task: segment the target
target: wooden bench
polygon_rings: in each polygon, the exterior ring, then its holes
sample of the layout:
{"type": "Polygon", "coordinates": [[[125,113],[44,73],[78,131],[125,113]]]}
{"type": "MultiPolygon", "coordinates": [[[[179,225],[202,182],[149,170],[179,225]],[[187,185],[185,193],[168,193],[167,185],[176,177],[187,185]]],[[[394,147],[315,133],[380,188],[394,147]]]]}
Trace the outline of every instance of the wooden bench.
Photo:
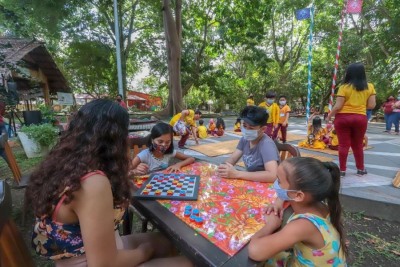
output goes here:
{"type": "Polygon", "coordinates": [[[18,267],[22,266],[27,267],[35,266],[29,250],[24,242],[21,232],[19,231],[11,217],[12,211],[12,204],[10,187],[8,185],[3,179],[0,183],[0,266],[14,267],[18,267]]]}

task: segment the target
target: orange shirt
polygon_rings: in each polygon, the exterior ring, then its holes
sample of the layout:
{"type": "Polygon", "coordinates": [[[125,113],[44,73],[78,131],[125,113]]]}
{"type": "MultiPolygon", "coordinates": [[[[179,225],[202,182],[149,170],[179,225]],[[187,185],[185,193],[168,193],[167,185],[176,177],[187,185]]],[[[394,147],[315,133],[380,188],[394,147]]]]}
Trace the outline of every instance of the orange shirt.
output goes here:
{"type": "Polygon", "coordinates": [[[281,124],[285,122],[286,120],[287,112],[288,114],[291,110],[289,106],[285,104],[281,109],[280,107],[279,120],[279,124],[281,124]]]}
{"type": "Polygon", "coordinates": [[[372,95],[377,95],[373,85],[370,83],[368,83],[368,89],[361,91],[357,91],[353,85],[347,84],[340,86],[337,95],[339,97],[344,97],[345,101],[342,109],[337,112],[340,113],[348,113],[366,115],[366,106],[368,98],[372,95]]]}

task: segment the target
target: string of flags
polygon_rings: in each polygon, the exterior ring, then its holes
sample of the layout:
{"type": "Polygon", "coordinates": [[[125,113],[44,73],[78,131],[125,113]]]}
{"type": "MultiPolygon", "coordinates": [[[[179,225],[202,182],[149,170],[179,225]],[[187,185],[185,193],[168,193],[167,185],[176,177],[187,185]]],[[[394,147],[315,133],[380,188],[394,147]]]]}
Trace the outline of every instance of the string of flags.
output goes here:
{"type": "MultiPolygon", "coordinates": [[[[363,0],[345,0],[344,7],[341,12],[341,22],[339,26],[339,33],[337,49],[335,60],[333,76],[332,81],[331,94],[329,102],[329,111],[331,111],[333,104],[333,100],[334,92],[336,85],[337,72],[339,63],[340,54],[344,22],[344,18],[346,14],[358,14],[362,12],[362,8],[363,0]]],[[[300,9],[295,11],[295,16],[297,20],[303,20],[310,19],[310,33],[309,37],[308,58],[308,77],[307,96],[306,119],[307,124],[310,114],[311,90],[311,74],[312,52],[312,40],[313,36],[312,34],[313,30],[314,18],[314,5],[312,2],[311,7],[300,9]]]]}

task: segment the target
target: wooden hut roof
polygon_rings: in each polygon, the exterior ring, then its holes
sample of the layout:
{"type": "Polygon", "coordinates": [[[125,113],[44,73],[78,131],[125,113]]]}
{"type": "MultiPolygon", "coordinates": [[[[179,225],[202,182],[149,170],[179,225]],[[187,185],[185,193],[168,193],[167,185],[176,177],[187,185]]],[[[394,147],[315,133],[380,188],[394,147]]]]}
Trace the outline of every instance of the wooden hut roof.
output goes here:
{"type": "Polygon", "coordinates": [[[17,66],[22,61],[33,68],[40,68],[48,80],[51,95],[57,92],[71,92],[70,88],[64,76],[55,63],[53,58],[45,46],[46,43],[35,40],[15,38],[5,37],[0,37],[0,57],[3,67],[12,66],[17,66]]]}

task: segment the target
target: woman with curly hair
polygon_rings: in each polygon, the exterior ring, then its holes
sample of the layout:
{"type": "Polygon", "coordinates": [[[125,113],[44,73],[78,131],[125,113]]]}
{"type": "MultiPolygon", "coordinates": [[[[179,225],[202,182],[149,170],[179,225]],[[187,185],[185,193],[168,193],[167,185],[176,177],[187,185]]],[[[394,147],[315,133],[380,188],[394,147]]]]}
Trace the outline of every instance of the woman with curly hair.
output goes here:
{"type": "Polygon", "coordinates": [[[32,175],[30,183],[27,189],[27,197],[36,217],[33,233],[32,244],[37,253],[55,261],[57,267],[64,266],[136,266],[144,262],[150,266],[191,266],[190,262],[184,257],[165,258],[173,253],[171,243],[164,237],[157,233],[146,233],[129,235],[120,237],[116,228],[122,217],[130,199],[129,181],[127,176],[128,172],[129,159],[127,151],[129,115],[120,105],[108,100],[97,99],[87,104],[78,111],[56,145],[32,175]]]}

